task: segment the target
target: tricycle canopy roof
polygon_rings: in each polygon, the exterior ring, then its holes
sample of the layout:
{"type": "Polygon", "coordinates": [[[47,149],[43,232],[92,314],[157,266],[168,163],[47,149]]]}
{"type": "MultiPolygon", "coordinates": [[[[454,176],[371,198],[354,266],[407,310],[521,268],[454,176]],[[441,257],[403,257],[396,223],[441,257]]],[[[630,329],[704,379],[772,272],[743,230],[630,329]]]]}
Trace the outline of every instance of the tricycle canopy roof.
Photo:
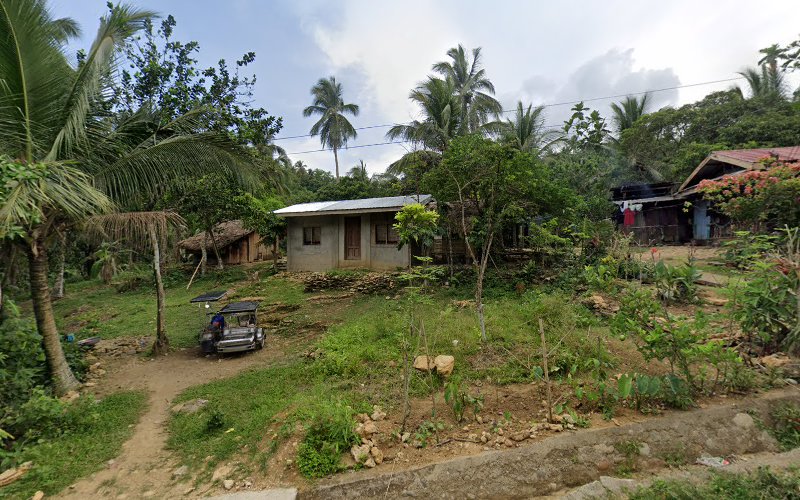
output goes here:
{"type": "Polygon", "coordinates": [[[237,313],[246,312],[255,312],[259,304],[258,302],[252,301],[245,301],[241,302],[234,302],[227,305],[219,312],[225,314],[237,313]]]}
{"type": "Polygon", "coordinates": [[[191,299],[189,303],[208,302],[214,302],[219,300],[223,298],[227,293],[227,291],[211,291],[213,292],[208,292],[191,299]]]}

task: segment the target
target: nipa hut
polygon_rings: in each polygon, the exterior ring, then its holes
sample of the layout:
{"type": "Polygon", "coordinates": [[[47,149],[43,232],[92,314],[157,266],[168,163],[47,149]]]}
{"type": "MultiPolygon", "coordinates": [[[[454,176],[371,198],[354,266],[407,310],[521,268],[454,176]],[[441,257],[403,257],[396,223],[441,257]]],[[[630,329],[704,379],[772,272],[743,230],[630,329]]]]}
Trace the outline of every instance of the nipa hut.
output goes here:
{"type": "Polygon", "coordinates": [[[261,243],[261,236],[253,230],[244,228],[240,220],[222,222],[213,228],[213,239],[203,232],[179,242],[178,246],[187,253],[193,255],[198,262],[201,257],[203,248],[205,244],[209,264],[216,264],[216,255],[214,249],[215,242],[220,256],[224,264],[236,264],[249,263],[272,259],[274,254],[261,243]]]}

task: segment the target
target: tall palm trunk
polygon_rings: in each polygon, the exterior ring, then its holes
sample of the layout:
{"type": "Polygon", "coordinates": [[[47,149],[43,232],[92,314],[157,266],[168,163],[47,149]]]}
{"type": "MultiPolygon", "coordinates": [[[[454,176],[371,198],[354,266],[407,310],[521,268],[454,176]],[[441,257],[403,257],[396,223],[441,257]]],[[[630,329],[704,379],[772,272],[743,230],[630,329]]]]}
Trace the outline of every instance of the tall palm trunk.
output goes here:
{"type": "Polygon", "coordinates": [[[338,154],[338,150],[334,145],[333,150],[333,151],[335,159],[335,168],[336,178],[338,181],[339,177],[339,165],[338,154]]]}
{"type": "Polygon", "coordinates": [[[28,255],[32,302],[38,330],[41,336],[54,388],[57,395],[63,395],[70,391],[78,388],[80,384],[72,372],[65,357],[55,322],[48,280],[48,256],[43,237],[37,236],[27,250],[28,255]]]}
{"type": "Polygon", "coordinates": [[[66,234],[62,231],[58,231],[59,239],[58,262],[58,268],[53,290],[53,299],[59,299],[63,298],[65,293],[64,288],[65,259],[66,257],[66,234]]]}
{"type": "Polygon", "coordinates": [[[150,228],[150,237],[153,248],[153,266],[156,283],[157,298],[156,339],[153,346],[153,355],[164,355],[168,353],[169,349],[169,342],[166,334],[164,312],[165,314],[165,293],[161,273],[161,259],[159,242],[155,230],[150,228]]]}

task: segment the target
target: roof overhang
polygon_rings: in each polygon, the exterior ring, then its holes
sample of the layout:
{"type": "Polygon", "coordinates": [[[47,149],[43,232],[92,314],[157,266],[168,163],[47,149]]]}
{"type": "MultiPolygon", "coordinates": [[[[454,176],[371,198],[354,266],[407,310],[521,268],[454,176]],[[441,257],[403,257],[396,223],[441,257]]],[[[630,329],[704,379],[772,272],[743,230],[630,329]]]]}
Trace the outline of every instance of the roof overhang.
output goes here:
{"type": "MultiPolygon", "coordinates": [[[[696,177],[697,177],[708,167],[706,166],[713,162],[726,164],[741,168],[744,170],[752,170],[756,169],[756,164],[748,161],[737,158],[734,158],[724,154],[724,151],[717,151],[712,153],[708,156],[699,164],[679,187],[677,192],[682,192],[689,189],[696,177]]],[[[724,174],[728,175],[732,174],[724,174]]]]}

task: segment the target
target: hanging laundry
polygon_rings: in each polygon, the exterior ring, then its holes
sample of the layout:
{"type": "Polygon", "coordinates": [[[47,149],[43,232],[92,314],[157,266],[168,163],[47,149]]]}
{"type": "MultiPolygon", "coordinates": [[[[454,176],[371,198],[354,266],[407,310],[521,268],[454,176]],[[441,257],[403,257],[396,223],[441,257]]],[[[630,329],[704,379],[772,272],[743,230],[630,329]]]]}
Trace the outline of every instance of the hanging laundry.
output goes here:
{"type": "Polygon", "coordinates": [[[626,226],[630,226],[634,225],[635,221],[635,213],[630,208],[626,208],[623,213],[623,225],[626,226]]]}

